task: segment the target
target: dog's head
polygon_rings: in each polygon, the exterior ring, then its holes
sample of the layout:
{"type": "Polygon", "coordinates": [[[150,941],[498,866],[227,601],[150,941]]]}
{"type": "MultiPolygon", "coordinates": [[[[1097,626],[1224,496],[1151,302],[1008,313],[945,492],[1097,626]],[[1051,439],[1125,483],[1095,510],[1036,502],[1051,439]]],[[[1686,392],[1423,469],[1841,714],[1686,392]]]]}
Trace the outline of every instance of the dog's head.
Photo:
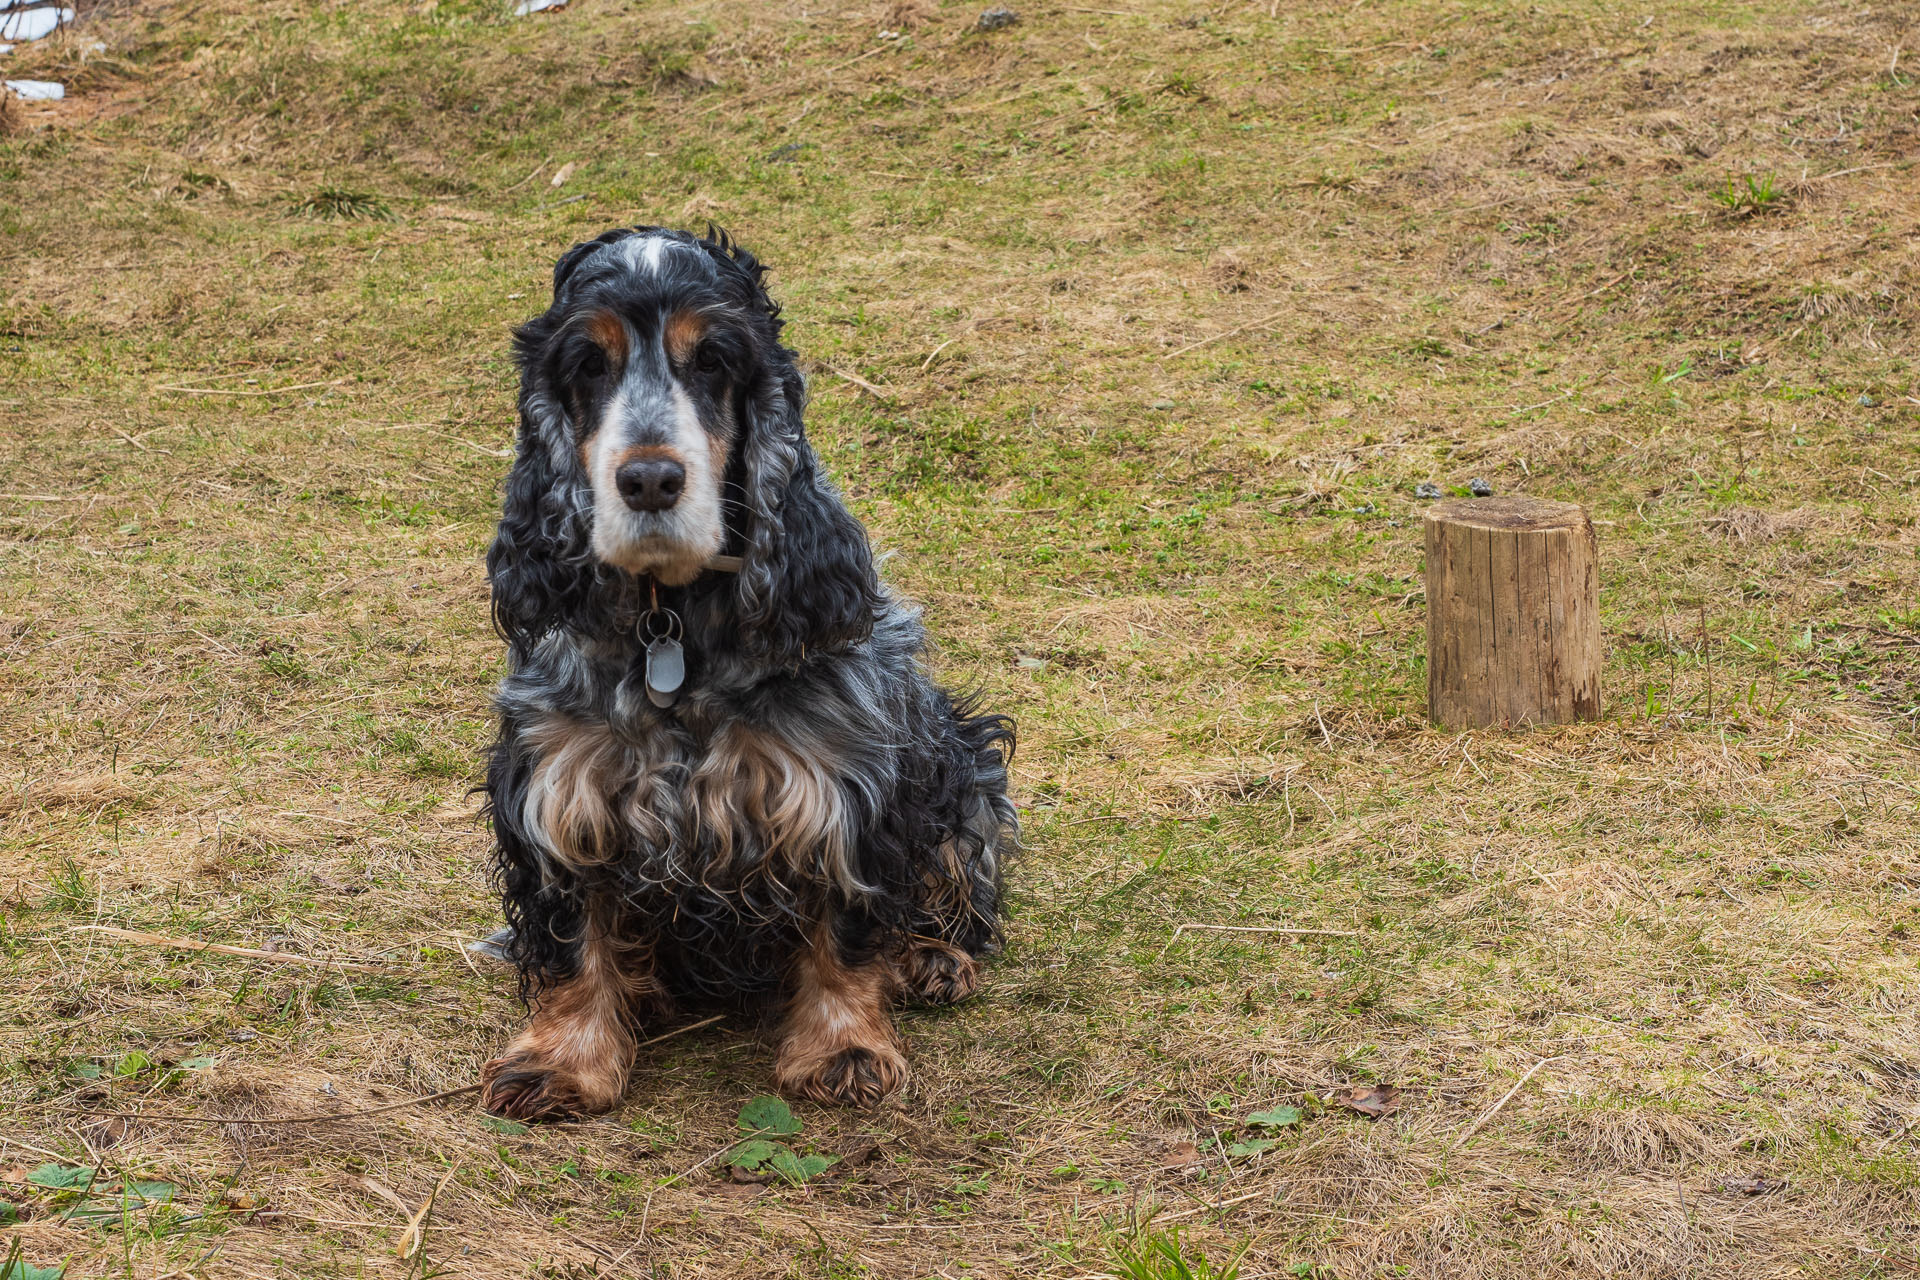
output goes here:
{"type": "Polygon", "coordinates": [[[556,264],[551,308],[515,333],[521,375],[521,431],[498,538],[488,556],[496,622],[522,649],[553,628],[604,629],[615,602],[645,579],[669,588],[693,582],[722,549],[739,548],[744,566],[735,587],[744,647],[783,661],[864,638],[871,628],[878,589],[864,532],[820,477],[802,426],[804,384],[780,337],[779,310],[764,290],[761,265],[726,237],[646,227],[613,231],[570,249],[556,264]]]}

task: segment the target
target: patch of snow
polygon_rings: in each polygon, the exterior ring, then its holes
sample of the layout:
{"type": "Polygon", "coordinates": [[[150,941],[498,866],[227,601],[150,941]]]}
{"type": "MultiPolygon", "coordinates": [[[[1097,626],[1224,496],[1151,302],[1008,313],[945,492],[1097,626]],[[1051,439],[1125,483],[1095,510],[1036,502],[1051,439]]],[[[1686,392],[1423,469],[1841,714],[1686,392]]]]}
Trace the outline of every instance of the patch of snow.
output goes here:
{"type": "Polygon", "coordinates": [[[65,86],[59,83],[33,80],[5,80],[4,85],[7,90],[23,100],[34,101],[50,101],[63,99],[65,95],[65,86]]]}
{"type": "Polygon", "coordinates": [[[77,15],[74,9],[65,7],[41,7],[15,10],[0,18],[0,40],[25,41],[41,39],[73,21],[77,15]]]}

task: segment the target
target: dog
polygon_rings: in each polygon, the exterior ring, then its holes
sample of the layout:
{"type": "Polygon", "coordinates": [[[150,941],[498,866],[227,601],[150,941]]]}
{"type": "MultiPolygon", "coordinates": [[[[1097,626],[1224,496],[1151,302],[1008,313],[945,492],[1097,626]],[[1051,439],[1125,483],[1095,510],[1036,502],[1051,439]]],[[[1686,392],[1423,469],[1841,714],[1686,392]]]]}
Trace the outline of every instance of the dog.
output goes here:
{"type": "Polygon", "coordinates": [[[482,1073],[482,1104],[503,1117],[547,1119],[609,1111],[623,1099],[642,1031],[691,1006],[778,1008],[775,1086],[818,1103],[870,1107],[902,1086],[907,1067],[891,1009],[902,998],[950,1004],[976,991],[979,959],[1000,945],[1001,871],[1020,834],[1007,786],[1014,725],[931,681],[920,615],[879,581],[867,534],[823,473],[802,426],[806,389],[757,259],[729,237],[644,226],[614,230],[567,250],[554,268],[551,307],[513,335],[521,381],[516,451],[488,564],[494,624],[508,647],[508,670],[495,699],[500,724],[484,787],[512,959],[531,1020],[482,1073]]]}

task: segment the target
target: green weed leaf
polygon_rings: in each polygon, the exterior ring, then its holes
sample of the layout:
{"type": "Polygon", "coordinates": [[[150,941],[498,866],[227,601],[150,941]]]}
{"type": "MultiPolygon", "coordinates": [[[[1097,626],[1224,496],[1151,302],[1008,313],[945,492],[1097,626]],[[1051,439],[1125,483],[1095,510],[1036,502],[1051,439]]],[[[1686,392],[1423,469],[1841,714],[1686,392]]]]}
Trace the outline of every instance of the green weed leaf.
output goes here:
{"type": "Polygon", "coordinates": [[[732,1167],[750,1173],[759,1171],[767,1167],[779,1153],[793,1154],[786,1146],[761,1139],[751,1139],[737,1145],[730,1154],[729,1161],[732,1167]]]}
{"type": "Polygon", "coordinates": [[[506,1118],[494,1116],[482,1116],[480,1122],[484,1127],[506,1136],[518,1136],[528,1132],[530,1128],[526,1124],[506,1118]]]}
{"type": "Polygon", "coordinates": [[[820,1174],[837,1162],[838,1157],[810,1153],[800,1157],[782,1145],[773,1155],[768,1164],[773,1171],[791,1184],[798,1185],[820,1174]]]}
{"type": "Polygon", "coordinates": [[[1298,1123],[1302,1118],[1303,1113],[1298,1108],[1282,1105],[1263,1111],[1257,1111],[1248,1116],[1246,1123],[1251,1126],[1272,1129],[1284,1128],[1298,1123]]]}
{"type": "Polygon", "coordinates": [[[82,1166],[67,1166],[51,1162],[39,1166],[28,1175],[28,1181],[32,1184],[51,1189],[62,1190],[82,1189],[90,1185],[94,1177],[94,1169],[82,1166]]]}
{"type": "Polygon", "coordinates": [[[0,1258],[0,1280],[61,1280],[65,1270],[65,1263],[53,1267],[40,1267],[26,1261],[24,1257],[24,1244],[20,1239],[14,1238],[4,1258],[0,1258]]]}
{"type": "Polygon", "coordinates": [[[769,1133],[781,1135],[793,1135],[801,1132],[803,1125],[792,1113],[787,1103],[779,1098],[761,1094],[749,1101],[739,1113],[738,1128],[749,1133],[769,1133]]]}

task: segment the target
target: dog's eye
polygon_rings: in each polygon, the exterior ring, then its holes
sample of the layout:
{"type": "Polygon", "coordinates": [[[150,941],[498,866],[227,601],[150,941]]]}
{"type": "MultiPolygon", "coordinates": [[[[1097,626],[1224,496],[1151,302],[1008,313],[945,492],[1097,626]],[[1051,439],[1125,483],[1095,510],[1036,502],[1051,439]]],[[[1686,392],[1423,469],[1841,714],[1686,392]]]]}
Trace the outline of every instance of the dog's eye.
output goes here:
{"type": "Polygon", "coordinates": [[[608,367],[605,355],[598,347],[589,349],[583,356],[579,365],[579,376],[588,379],[596,379],[605,375],[608,367]]]}
{"type": "Polygon", "coordinates": [[[693,361],[694,368],[699,372],[709,374],[717,372],[724,367],[724,358],[718,348],[711,344],[704,344],[696,349],[693,361]]]}

